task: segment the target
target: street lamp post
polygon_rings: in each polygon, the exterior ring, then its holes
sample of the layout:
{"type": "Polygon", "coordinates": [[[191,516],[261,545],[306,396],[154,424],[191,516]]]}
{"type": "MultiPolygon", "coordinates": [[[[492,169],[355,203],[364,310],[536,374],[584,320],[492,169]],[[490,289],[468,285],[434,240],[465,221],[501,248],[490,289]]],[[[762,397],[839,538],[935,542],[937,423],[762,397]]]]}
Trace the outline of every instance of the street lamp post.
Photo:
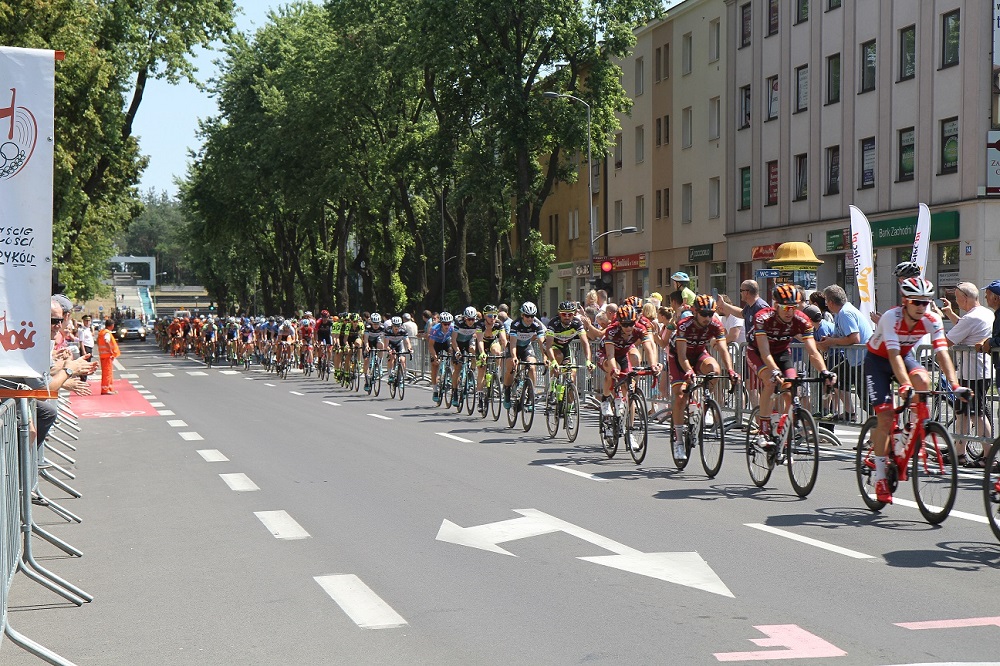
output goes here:
{"type": "Polygon", "coordinates": [[[591,145],[591,109],[590,104],[578,97],[567,93],[558,93],[551,91],[543,92],[543,98],[550,99],[565,98],[580,103],[586,107],[587,130],[588,200],[588,222],[590,243],[589,244],[589,268],[590,276],[589,281],[591,286],[596,285],[596,277],[594,273],[594,243],[596,243],[593,214],[593,177],[591,145]]]}
{"type": "MultiPolygon", "coordinates": [[[[447,263],[457,258],[458,254],[443,260],[441,269],[442,277],[442,307],[441,311],[445,311],[445,299],[444,295],[445,283],[445,267],[447,263]]],[[[466,257],[476,257],[476,252],[467,252],[466,257]]],[[[442,257],[444,257],[444,248],[442,248],[442,257]]]]}

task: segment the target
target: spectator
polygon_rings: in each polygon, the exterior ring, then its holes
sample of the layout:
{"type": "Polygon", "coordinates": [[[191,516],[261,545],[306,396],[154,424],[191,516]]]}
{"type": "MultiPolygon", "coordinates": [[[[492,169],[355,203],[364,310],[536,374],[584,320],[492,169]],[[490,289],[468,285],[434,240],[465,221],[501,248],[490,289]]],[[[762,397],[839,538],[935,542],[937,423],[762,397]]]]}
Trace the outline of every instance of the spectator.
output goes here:
{"type": "Polygon", "coordinates": [[[119,348],[112,332],[115,325],[113,319],[106,319],[105,328],[97,335],[97,340],[100,358],[101,372],[101,395],[113,395],[117,393],[113,388],[113,362],[120,354],[119,348]]]}
{"type": "Polygon", "coordinates": [[[826,320],[823,311],[816,305],[810,304],[805,306],[802,310],[810,319],[814,326],[814,339],[817,343],[830,336],[834,330],[834,326],[832,322],[826,320]]]}
{"type": "MultiPolygon", "coordinates": [[[[752,331],[754,319],[758,312],[769,307],[768,303],[760,297],[758,283],[753,280],[744,280],[740,285],[741,308],[725,301],[716,304],[720,315],[727,315],[742,316],[744,324],[744,332],[752,331]]],[[[755,374],[749,372],[745,379],[745,383],[750,399],[751,405],[756,406],[758,399],[758,380],[755,374]]]]}
{"type": "MultiPolygon", "coordinates": [[[[838,285],[832,285],[825,288],[823,292],[828,308],[834,313],[834,331],[817,346],[823,352],[829,352],[833,347],[866,344],[871,336],[873,329],[871,321],[849,302],[845,290],[838,285]]],[[[865,353],[865,349],[836,349],[828,358],[828,369],[837,375],[837,395],[844,407],[842,419],[853,422],[857,416],[852,407],[851,391],[855,391],[863,407],[865,399],[865,393],[858,384],[865,353]]]]}
{"type": "Polygon", "coordinates": [[[593,307],[598,308],[598,293],[595,289],[590,289],[585,296],[584,305],[585,308],[593,307]]]}
{"type": "Polygon", "coordinates": [[[597,291],[597,306],[599,310],[604,311],[609,303],[608,296],[607,292],[602,289],[597,291]]]}
{"type": "Polygon", "coordinates": [[[985,297],[988,307],[994,310],[995,313],[991,331],[991,336],[976,344],[977,351],[993,354],[993,363],[995,373],[1000,365],[1000,355],[993,353],[1000,350],[1000,280],[995,280],[988,285],[985,291],[985,297]]]}
{"type": "MultiPolygon", "coordinates": [[[[727,343],[745,343],[746,341],[744,321],[742,317],[731,313],[729,314],[721,314],[723,325],[727,333],[727,343]]],[[[720,294],[719,300],[732,308],[732,302],[730,298],[727,294],[720,294]]],[[[720,313],[722,312],[720,307],[720,313]]]]}
{"type": "MultiPolygon", "coordinates": [[[[970,418],[975,421],[977,435],[992,438],[991,424],[987,418],[987,396],[991,384],[985,355],[967,350],[955,351],[957,371],[960,383],[974,391],[972,401],[956,401],[955,409],[959,434],[970,434],[970,418]]],[[[948,299],[942,299],[943,303],[941,310],[954,325],[945,337],[950,345],[973,345],[990,335],[995,315],[979,303],[977,286],[969,282],[962,282],[955,286],[955,303],[965,314],[960,317],[954,312],[948,299]]],[[[968,464],[966,457],[967,441],[959,438],[955,441],[959,464],[968,464]]]]}
{"type": "Polygon", "coordinates": [[[549,316],[547,315],[547,311],[543,311],[541,315],[541,322],[547,327],[549,326],[550,322],[549,316]]]}
{"type": "Polygon", "coordinates": [[[823,320],[827,321],[832,325],[834,321],[834,316],[829,310],[822,292],[818,290],[814,290],[809,295],[808,299],[810,304],[817,306],[820,310],[822,314],[823,320]]]}
{"type": "Polygon", "coordinates": [[[689,306],[693,305],[696,295],[689,287],[690,282],[690,278],[687,273],[679,271],[670,276],[674,286],[674,290],[682,293],[684,303],[689,306]]]}
{"type": "Polygon", "coordinates": [[[433,313],[429,310],[424,310],[422,314],[423,324],[423,328],[422,337],[426,337],[427,334],[430,328],[433,324],[433,313]]]}
{"type": "Polygon", "coordinates": [[[92,327],[92,320],[90,315],[84,315],[81,324],[78,328],[76,334],[79,342],[80,356],[92,355],[94,343],[94,333],[92,327]]]}
{"type": "Polygon", "coordinates": [[[403,313],[402,318],[403,322],[402,326],[409,338],[416,338],[418,334],[418,328],[416,322],[413,321],[412,316],[408,313],[403,313]]]}
{"type": "Polygon", "coordinates": [[[648,297],[647,302],[652,303],[657,310],[661,307],[663,298],[659,292],[654,292],[648,297]]]}

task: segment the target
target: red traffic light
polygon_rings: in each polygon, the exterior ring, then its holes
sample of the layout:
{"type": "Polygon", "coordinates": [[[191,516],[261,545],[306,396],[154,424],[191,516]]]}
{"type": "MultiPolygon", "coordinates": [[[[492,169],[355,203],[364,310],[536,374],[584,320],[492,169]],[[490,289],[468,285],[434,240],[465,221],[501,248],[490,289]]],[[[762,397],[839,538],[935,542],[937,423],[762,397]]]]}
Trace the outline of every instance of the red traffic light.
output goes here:
{"type": "Polygon", "coordinates": [[[602,262],[600,267],[602,272],[607,273],[611,272],[613,268],[613,264],[610,260],[606,260],[602,262]]]}

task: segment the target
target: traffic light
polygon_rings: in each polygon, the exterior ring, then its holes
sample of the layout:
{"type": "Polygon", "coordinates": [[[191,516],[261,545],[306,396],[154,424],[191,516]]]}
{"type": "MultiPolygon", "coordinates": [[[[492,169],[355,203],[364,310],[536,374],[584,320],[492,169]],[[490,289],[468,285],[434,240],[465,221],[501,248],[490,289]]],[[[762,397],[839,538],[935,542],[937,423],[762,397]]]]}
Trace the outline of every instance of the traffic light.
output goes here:
{"type": "Polygon", "coordinates": [[[600,265],[600,275],[598,283],[598,288],[610,292],[613,288],[613,263],[609,260],[603,260],[600,265]]]}

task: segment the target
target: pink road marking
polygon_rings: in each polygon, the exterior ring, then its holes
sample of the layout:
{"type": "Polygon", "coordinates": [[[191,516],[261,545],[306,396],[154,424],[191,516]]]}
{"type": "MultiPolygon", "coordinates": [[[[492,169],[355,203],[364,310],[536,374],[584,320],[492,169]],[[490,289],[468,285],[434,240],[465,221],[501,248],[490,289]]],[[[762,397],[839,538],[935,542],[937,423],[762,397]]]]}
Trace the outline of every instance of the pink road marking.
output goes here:
{"type": "Polygon", "coordinates": [[[762,647],[783,647],[788,649],[780,650],[768,650],[741,652],[715,653],[713,657],[722,662],[835,657],[844,656],[848,653],[796,625],[790,625],[763,625],[753,627],[769,637],[765,638],[748,639],[753,643],[762,647]]]}
{"type": "Polygon", "coordinates": [[[913,630],[959,628],[985,626],[1000,626],[1000,617],[984,617],[980,618],[973,618],[902,623],[895,623],[897,626],[913,630]]]}

